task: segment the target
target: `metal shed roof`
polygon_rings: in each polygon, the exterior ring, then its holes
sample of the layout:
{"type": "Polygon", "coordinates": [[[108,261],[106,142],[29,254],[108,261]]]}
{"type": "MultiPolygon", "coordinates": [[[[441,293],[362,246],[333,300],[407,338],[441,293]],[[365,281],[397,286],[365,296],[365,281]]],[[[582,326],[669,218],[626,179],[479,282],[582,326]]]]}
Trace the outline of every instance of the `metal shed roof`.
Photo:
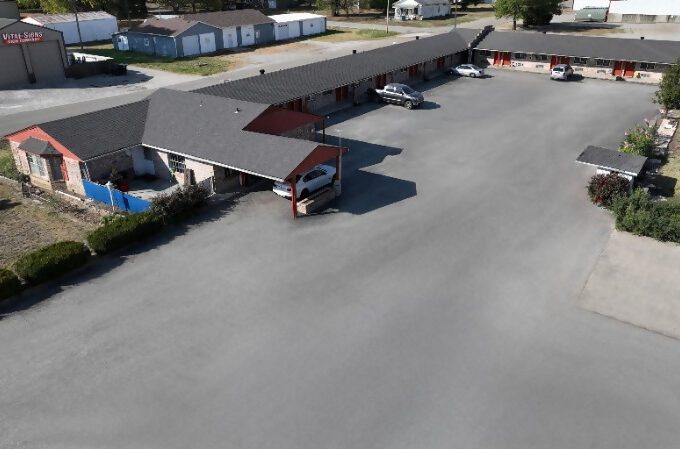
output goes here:
{"type": "Polygon", "coordinates": [[[640,175],[647,160],[646,157],[624,153],[617,151],[595,146],[588,146],[577,158],[577,162],[602,168],[636,177],[640,175]]]}
{"type": "MultiPolygon", "coordinates": [[[[31,19],[42,25],[53,23],[75,22],[75,14],[35,14],[25,18],[26,19],[31,19]]],[[[110,19],[117,20],[114,16],[103,11],[93,11],[89,12],[78,12],[78,21],[84,21],[95,20],[110,19]]]]}
{"type": "Polygon", "coordinates": [[[268,16],[272,19],[278,23],[283,22],[297,21],[302,20],[317,19],[321,19],[325,18],[325,16],[309,13],[290,13],[286,14],[281,14],[268,16]]]}
{"type": "Polygon", "coordinates": [[[680,41],[675,41],[630,39],[552,34],[545,34],[537,32],[503,32],[493,31],[476,46],[476,49],[576,57],[583,57],[627,61],[671,64],[675,62],[680,55],[680,41]]]}
{"type": "Polygon", "coordinates": [[[275,105],[322,92],[396,70],[466,50],[469,44],[458,33],[450,32],[430,37],[406,42],[359,53],[313,63],[301,66],[207,87],[195,91],[201,93],[254,102],[275,105]]]}

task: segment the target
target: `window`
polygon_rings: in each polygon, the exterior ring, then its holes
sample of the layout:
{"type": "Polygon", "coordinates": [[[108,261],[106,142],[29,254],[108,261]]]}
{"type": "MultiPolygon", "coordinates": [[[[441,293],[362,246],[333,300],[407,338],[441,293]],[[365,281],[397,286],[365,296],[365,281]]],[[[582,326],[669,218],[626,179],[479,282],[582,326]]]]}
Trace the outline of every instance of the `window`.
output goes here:
{"type": "Polygon", "coordinates": [[[521,60],[522,60],[526,59],[527,55],[524,53],[514,53],[514,59],[521,60]]]}
{"type": "Polygon", "coordinates": [[[169,167],[171,171],[176,172],[180,172],[180,173],[184,172],[185,168],[185,157],[173,154],[168,154],[169,167]]]}
{"type": "Polygon", "coordinates": [[[261,31],[257,30],[255,32],[255,38],[258,39],[260,38],[260,32],[261,31]]]}
{"type": "Polygon", "coordinates": [[[588,61],[588,58],[580,57],[576,57],[573,59],[573,63],[577,65],[587,65],[588,61]]]}
{"type": "Polygon", "coordinates": [[[29,153],[26,153],[27,158],[29,166],[30,174],[37,175],[41,177],[46,177],[46,171],[42,159],[39,157],[29,153]]]}
{"type": "Polygon", "coordinates": [[[145,160],[152,161],[153,159],[153,153],[151,149],[145,147],[144,149],[143,147],[143,156],[145,160]]]}
{"type": "Polygon", "coordinates": [[[605,59],[596,59],[596,65],[600,67],[609,67],[610,65],[610,61],[605,59]]]}
{"type": "Polygon", "coordinates": [[[534,57],[536,61],[546,61],[548,60],[548,56],[544,54],[535,54],[534,57]]]}
{"type": "Polygon", "coordinates": [[[150,44],[149,38],[144,38],[144,44],[145,46],[149,46],[150,44]]]}
{"type": "Polygon", "coordinates": [[[640,63],[640,70],[654,70],[655,68],[655,64],[651,63],[640,63]]]}

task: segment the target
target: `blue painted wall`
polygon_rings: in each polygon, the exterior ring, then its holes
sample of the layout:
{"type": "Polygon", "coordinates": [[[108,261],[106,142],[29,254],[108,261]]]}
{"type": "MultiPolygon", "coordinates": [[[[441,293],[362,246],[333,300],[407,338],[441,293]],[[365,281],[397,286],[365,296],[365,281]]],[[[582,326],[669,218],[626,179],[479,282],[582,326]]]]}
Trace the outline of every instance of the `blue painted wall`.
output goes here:
{"type": "Polygon", "coordinates": [[[106,186],[101,185],[85,180],[83,182],[85,193],[87,197],[110,206],[111,204],[111,197],[113,197],[113,203],[118,210],[122,210],[133,213],[140,213],[150,208],[150,202],[122,192],[113,188],[111,194],[106,186]]]}

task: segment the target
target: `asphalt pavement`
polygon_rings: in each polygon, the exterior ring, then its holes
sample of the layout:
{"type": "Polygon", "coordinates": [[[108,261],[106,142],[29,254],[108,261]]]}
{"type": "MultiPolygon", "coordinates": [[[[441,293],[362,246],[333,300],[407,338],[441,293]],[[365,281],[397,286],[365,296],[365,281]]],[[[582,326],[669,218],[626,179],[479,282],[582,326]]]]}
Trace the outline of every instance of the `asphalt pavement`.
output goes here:
{"type": "Polygon", "coordinates": [[[669,449],[680,441],[680,345],[677,341],[579,309],[575,302],[607,240],[613,224],[608,213],[589,204],[584,186],[594,171],[573,161],[587,144],[616,147],[626,129],[655,112],[652,86],[594,80],[561,83],[533,74],[491,71],[492,78],[431,81],[423,108],[411,111],[395,106],[364,105],[334,116],[328,134],[351,148],[344,161],[343,196],[326,214],[292,221],[288,202],[265,190],[245,195],[233,210],[220,210],[204,221],[65,279],[48,299],[0,321],[0,448],[206,448],[347,449],[352,448],[669,449]]]}

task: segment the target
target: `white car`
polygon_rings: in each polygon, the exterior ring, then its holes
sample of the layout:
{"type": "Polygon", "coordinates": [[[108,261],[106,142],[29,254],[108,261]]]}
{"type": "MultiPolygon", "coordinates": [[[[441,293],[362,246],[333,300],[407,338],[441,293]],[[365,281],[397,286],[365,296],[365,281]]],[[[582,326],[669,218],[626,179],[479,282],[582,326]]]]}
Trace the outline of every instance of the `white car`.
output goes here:
{"type": "Polygon", "coordinates": [[[554,80],[567,80],[574,75],[574,71],[572,67],[567,64],[559,64],[554,66],[551,70],[550,78],[554,80]]]}
{"type": "MultiPolygon", "coordinates": [[[[336,173],[336,168],[326,165],[318,165],[302,175],[297,175],[296,190],[296,195],[297,199],[303,199],[313,192],[331,184],[336,173]]],[[[290,182],[275,182],[272,190],[276,194],[285,198],[291,198],[292,195],[290,182]]]]}
{"type": "Polygon", "coordinates": [[[481,68],[472,64],[463,64],[451,68],[447,71],[451,74],[470,77],[474,78],[479,77],[484,77],[484,70],[481,68]]]}

